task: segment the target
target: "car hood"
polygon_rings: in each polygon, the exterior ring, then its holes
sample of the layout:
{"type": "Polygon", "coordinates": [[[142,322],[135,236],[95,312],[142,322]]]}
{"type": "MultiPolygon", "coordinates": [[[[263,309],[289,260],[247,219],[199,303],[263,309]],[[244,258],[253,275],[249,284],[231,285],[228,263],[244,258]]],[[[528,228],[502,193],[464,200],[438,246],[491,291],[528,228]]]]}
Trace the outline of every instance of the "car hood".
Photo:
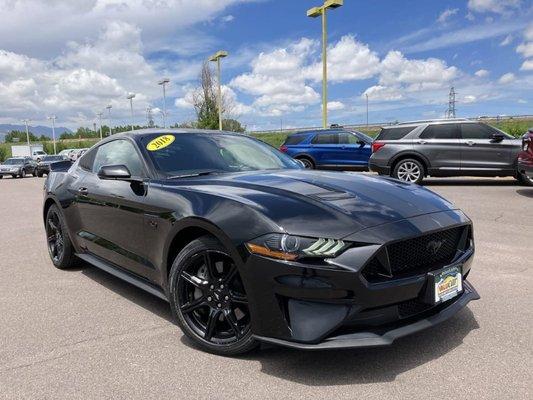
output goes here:
{"type": "Polygon", "coordinates": [[[253,207],[274,222],[283,231],[294,234],[340,238],[363,229],[416,216],[456,209],[451,203],[438,195],[418,185],[408,184],[392,179],[357,173],[345,173],[310,170],[277,170],[273,171],[257,171],[244,173],[212,175],[195,179],[194,190],[206,192],[233,199],[253,207]]]}

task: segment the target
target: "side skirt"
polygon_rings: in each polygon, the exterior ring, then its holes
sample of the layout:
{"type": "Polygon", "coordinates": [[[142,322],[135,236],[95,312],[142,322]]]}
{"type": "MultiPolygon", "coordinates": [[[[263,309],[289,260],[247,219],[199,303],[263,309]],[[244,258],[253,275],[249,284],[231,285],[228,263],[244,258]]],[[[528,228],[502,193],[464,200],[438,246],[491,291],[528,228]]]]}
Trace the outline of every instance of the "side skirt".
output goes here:
{"type": "Polygon", "coordinates": [[[102,259],[91,254],[83,253],[77,253],[76,256],[86,262],[106,272],[143,290],[159,298],[168,302],[168,299],[164,292],[158,287],[152,284],[144,279],[121,268],[109,263],[102,259]]]}

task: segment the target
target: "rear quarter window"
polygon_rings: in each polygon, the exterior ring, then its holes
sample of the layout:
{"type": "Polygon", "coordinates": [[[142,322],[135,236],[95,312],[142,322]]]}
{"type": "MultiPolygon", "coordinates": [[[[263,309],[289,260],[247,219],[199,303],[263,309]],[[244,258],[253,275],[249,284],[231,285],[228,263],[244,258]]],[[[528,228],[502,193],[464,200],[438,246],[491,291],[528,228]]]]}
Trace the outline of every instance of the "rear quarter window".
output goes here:
{"type": "Polygon", "coordinates": [[[397,140],[401,139],[411,132],[415,127],[397,127],[395,128],[382,128],[382,129],[376,138],[376,140],[397,140]]]}
{"type": "Polygon", "coordinates": [[[284,143],[284,145],[297,145],[304,141],[304,139],[307,137],[304,135],[292,135],[287,137],[284,143]]]}

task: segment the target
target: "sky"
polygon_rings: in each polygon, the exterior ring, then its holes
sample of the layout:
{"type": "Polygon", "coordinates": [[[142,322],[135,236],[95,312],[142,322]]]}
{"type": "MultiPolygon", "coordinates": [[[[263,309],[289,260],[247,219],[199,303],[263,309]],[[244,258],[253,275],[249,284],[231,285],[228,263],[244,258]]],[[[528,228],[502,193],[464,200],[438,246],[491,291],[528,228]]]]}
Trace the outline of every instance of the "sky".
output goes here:
{"type": "MultiPolygon", "coordinates": [[[[33,124],[47,124],[46,115],[57,115],[57,125],[70,127],[92,126],[98,112],[107,112],[106,106],[111,105],[111,125],[130,123],[128,92],[137,94],[133,102],[135,124],[146,124],[146,107],[153,107],[155,123],[162,125],[163,89],[156,83],[163,77],[169,77],[166,102],[169,123],[194,120],[195,114],[191,103],[202,64],[209,56],[219,50],[227,50],[230,56],[222,60],[222,81],[224,95],[232,104],[230,116],[238,119],[250,130],[319,126],[321,122],[321,20],[306,17],[306,9],[321,4],[318,0],[18,0],[0,0],[0,123],[20,123],[21,119],[30,118],[33,124]]],[[[450,88],[454,86],[457,93],[457,117],[533,114],[533,5],[530,0],[345,0],[343,7],[328,12],[329,122],[343,124],[366,123],[366,95],[369,100],[369,118],[371,123],[444,117],[450,88]]]]}

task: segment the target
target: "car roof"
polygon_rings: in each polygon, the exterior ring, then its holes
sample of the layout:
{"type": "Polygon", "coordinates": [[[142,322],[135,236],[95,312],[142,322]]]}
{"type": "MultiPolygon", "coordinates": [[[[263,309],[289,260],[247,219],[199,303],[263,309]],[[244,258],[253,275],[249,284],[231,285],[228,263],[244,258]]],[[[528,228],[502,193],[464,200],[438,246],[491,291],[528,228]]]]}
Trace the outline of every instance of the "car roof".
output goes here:
{"type": "Polygon", "coordinates": [[[346,129],[342,127],[335,127],[337,128],[317,129],[313,129],[301,131],[298,131],[290,134],[287,136],[300,135],[313,134],[320,133],[341,132],[341,131],[348,132],[353,132],[350,130],[346,129]]]}
{"type": "Polygon", "coordinates": [[[458,118],[456,119],[438,119],[426,120],[410,121],[391,125],[387,126],[383,126],[382,129],[391,129],[399,127],[414,127],[422,125],[450,124],[455,123],[479,123],[479,121],[468,119],[458,118]]]}

